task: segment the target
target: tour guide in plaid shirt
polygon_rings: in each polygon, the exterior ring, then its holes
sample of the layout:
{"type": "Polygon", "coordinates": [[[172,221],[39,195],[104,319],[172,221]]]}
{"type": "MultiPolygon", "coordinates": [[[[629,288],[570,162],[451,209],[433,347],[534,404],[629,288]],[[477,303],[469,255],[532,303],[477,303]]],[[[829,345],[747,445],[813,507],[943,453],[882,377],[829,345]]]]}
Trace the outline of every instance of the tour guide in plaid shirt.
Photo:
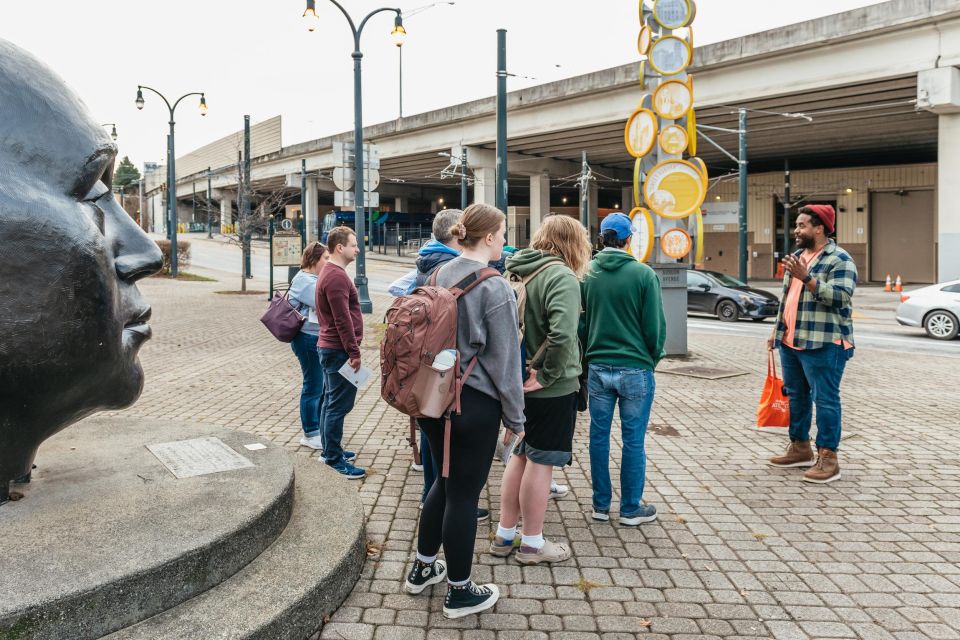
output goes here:
{"type": "Polygon", "coordinates": [[[815,483],[828,483],[841,478],[837,455],[841,434],[840,383],[847,361],[854,353],[852,317],[852,299],[857,281],[857,270],[853,259],[828,236],[835,231],[836,210],[830,205],[810,205],[800,208],[794,233],[799,250],[784,259],[784,290],[774,335],[768,341],[768,349],[780,348],[785,390],[789,397],[790,417],[789,435],[791,441],[784,455],[771,458],[768,463],[777,467],[810,467],[801,479],[815,483]],[[816,404],[817,428],[817,456],[813,451],[809,437],[813,404],[816,404]]]}

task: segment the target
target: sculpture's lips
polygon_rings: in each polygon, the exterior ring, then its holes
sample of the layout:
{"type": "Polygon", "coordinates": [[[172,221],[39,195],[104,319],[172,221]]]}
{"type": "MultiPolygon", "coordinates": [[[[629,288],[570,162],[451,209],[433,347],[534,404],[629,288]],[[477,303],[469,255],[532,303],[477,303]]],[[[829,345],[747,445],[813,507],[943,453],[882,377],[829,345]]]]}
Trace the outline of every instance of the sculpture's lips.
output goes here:
{"type": "Polygon", "coordinates": [[[146,307],[137,314],[136,317],[124,325],[124,334],[141,342],[150,338],[152,334],[151,326],[147,322],[151,316],[151,307],[146,307]]]}

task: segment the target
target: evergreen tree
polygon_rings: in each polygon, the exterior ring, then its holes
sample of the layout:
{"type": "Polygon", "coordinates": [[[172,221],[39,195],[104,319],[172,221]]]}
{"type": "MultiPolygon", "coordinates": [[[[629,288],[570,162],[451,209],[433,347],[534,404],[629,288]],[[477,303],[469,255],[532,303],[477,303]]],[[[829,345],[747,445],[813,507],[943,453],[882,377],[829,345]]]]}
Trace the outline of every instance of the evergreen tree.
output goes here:
{"type": "Polygon", "coordinates": [[[127,156],[124,156],[117,168],[114,175],[113,184],[121,188],[125,188],[132,184],[136,183],[140,178],[140,172],[127,156]]]}

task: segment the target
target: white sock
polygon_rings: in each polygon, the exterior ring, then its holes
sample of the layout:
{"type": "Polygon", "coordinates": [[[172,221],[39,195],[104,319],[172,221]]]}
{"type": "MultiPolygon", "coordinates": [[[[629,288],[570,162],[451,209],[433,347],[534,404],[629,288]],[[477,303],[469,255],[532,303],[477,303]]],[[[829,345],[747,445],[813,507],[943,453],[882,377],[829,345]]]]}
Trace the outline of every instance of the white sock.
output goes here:
{"type": "Polygon", "coordinates": [[[533,536],[523,535],[521,541],[522,546],[538,549],[540,549],[544,546],[545,542],[542,532],[541,533],[533,536]]]}
{"type": "Polygon", "coordinates": [[[504,541],[508,542],[512,542],[516,535],[516,527],[505,528],[500,524],[498,522],[498,527],[496,535],[503,539],[504,541]]]}
{"type": "Polygon", "coordinates": [[[470,578],[467,579],[462,581],[452,581],[448,580],[448,584],[453,587],[461,587],[466,585],[470,582],[470,578]]]}
{"type": "Polygon", "coordinates": [[[425,556],[417,552],[416,557],[419,561],[425,564],[432,564],[437,560],[437,555],[429,556],[425,556]]]}
{"type": "Polygon", "coordinates": [[[557,490],[557,483],[555,480],[551,480],[550,491],[552,492],[557,490]]]}

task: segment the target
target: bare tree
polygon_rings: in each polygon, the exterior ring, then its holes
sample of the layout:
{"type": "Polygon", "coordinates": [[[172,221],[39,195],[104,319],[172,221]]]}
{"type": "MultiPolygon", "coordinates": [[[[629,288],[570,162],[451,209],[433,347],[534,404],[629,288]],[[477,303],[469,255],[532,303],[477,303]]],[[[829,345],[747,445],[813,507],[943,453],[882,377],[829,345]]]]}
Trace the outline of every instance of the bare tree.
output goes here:
{"type": "Polygon", "coordinates": [[[234,233],[229,236],[231,243],[241,247],[241,291],[246,291],[246,271],[245,266],[251,254],[251,241],[254,234],[267,232],[269,220],[289,202],[297,197],[296,193],[291,194],[288,189],[282,186],[270,189],[255,189],[245,181],[242,158],[237,162],[238,188],[238,213],[234,233]]]}

